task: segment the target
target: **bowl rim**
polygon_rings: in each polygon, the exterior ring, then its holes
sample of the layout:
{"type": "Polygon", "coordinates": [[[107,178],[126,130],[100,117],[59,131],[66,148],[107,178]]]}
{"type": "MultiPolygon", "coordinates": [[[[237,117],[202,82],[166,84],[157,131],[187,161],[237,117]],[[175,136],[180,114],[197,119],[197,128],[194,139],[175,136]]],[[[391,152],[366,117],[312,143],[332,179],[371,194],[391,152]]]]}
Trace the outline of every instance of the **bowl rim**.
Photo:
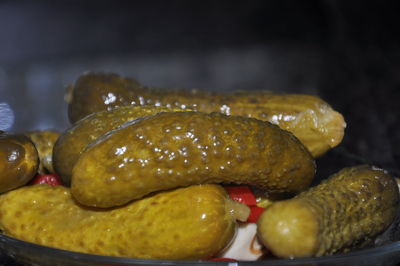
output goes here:
{"type": "Polygon", "coordinates": [[[371,247],[340,254],[318,257],[312,257],[289,259],[280,259],[276,258],[251,261],[238,261],[234,262],[206,260],[172,260],[150,259],[143,259],[124,257],[107,256],[71,251],[45,246],[17,239],[0,233],[0,243],[3,243],[0,247],[5,254],[9,255],[4,247],[11,246],[17,247],[20,250],[30,250],[42,256],[47,255],[56,256],[61,259],[63,258],[71,260],[83,262],[102,263],[126,265],[181,265],[213,265],[217,264],[240,265],[247,265],[251,266],[260,265],[294,265],[306,263],[321,263],[347,261],[347,260],[367,257],[370,258],[377,257],[398,252],[400,257],[400,241],[397,241],[377,247],[371,247]]]}

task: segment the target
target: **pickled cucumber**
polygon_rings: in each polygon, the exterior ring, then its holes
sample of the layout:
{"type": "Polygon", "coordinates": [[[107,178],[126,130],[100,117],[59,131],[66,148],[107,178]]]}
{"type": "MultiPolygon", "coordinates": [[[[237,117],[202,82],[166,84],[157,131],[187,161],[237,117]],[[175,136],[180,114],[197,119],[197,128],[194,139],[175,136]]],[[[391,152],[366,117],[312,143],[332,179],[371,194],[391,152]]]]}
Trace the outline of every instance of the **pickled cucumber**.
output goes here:
{"type": "Polygon", "coordinates": [[[2,193],[16,188],[26,184],[32,179],[37,172],[39,161],[38,153],[33,143],[26,135],[2,133],[0,135],[0,193],[2,193]]]}
{"type": "Polygon", "coordinates": [[[68,102],[73,103],[73,107],[69,106],[68,111],[68,115],[71,122],[74,123],[86,116],[92,113],[104,110],[109,110],[119,106],[129,105],[130,101],[126,96],[129,91],[141,88],[141,85],[135,80],[121,77],[115,74],[95,74],[87,73],[78,78],[78,79],[73,86],[69,87],[66,97],[68,102]]]}
{"type": "Polygon", "coordinates": [[[339,172],[317,186],[310,189],[289,200],[274,203],[265,210],[258,221],[258,236],[268,249],[272,251],[277,257],[298,257],[327,255],[368,244],[391,224],[395,217],[399,202],[399,190],[394,179],[383,170],[364,165],[344,169],[339,172]]]}
{"type": "Polygon", "coordinates": [[[57,140],[60,135],[61,134],[57,132],[52,130],[44,130],[40,131],[36,131],[28,132],[26,134],[32,141],[34,143],[39,155],[40,162],[38,170],[39,175],[40,174],[55,173],[52,157],[53,152],[53,148],[57,140]]]}
{"type": "Polygon", "coordinates": [[[78,78],[70,93],[69,109],[69,118],[72,123],[91,113],[103,110],[107,110],[124,105],[147,105],[186,108],[203,112],[221,112],[228,115],[236,115],[256,118],[276,124],[282,128],[291,132],[302,141],[315,158],[320,156],[330,149],[338,145],[343,139],[345,124],[343,116],[321,99],[315,96],[298,94],[276,94],[265,91],[252,91],[225,93],[218,93],[200,90],[185,90],[153,88],[142,86],[135,80],[127,79],[114,74],[90,73],[78,78]]]}
{"type": "Polygon", "coordinates": [[[119,128],[101,137],[84,151],[73,168],[71,189],[74,196],[80,203],[90,206],[105,207],[117,206],[142,197],[151,192],[202,183],[233,183],[254,185],[273,193],[296,193],[305,189],[310,185],[315,173],[315,163],[307,149],[290,133],[270,123],[251,118],[228,116],[220,113],[180,112],[165,112],[128,122],[119,128]]]}
{"type": "Polygon", "coordinates": [[[46,185],[36,185],[17,189],[0,196],[0,228],[7,235],[26,241],[48,246],[67,250],[102,255],[141,258],[166,259],[197,259],[208,258],[216,254],[229,244],[235,233],[236,226],[235,213],[235,204],[233,205],[223,188],[217,185],[199,185],[156,194],[131,203],[120,208],[108,209],[85,208],[75,202],[72,198],[68,188],[60,186],[53,187],[46,185]]]}
{"type": "Polygon", "coordinates": [[[55,171],[61,178],[64,184],[70,186],[72,169],[80,155],[88,144],[107,132],[116,128],[125,122],[139,118],[139,117],[167,111],[184,111],[183,109],[177,108],[158,107],[150,106],[125,106],[111,110],[106,110],[91,114],[77,122],[69,129],[62,134],[54,146],[53,157],[55,171]]]}

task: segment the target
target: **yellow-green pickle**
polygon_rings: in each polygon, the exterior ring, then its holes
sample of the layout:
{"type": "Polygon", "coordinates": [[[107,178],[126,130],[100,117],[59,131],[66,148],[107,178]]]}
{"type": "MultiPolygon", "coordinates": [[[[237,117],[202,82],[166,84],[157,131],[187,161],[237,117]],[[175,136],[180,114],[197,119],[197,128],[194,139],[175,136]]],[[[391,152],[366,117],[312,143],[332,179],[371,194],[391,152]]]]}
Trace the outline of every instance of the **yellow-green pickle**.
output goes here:
{"type": "Polygon", "coordinates": [[[73,169],[71,191],[75,198],[81,203],[88,206],[105,207],[117,206],[142,197],[152,192],[203,183],[227,183],[250,184],[259,187],[272,193],[297,193],[309,187],[315,173],[315,164],[311,155],[301,142],[289,132],[281,129],[273,124],[256,119],[224,115],[220,113],[180,112],[167,112],[128,122],[119,128],[104,135],[86,149],[79,158],[73,169]]]}
{"type": "MultiPolygon", "coordinates": [[[[170,259],[203,259],[212,257],[226,247],[235,235],[238,203],[233,203],[223,188],[217,185],[199,185],[158,193],[130,203],[119,208],[107,209],[100,209],[88,208],[78,204],[73,199],[68,188],[61,186],[35,185],[17,189],[0,196],[0,229],[7,235],[26,241],[57,248],[86,253],[113,256],[141,258],[170,259]]],[[[247,208],[244,204],[239,206],[247,208]]]]}
{"type": "Polygon", "coordinates": [[[99,137],[107,132],[115,129],[125,122],[136,119],[140,117],[168,111],[186,111],[179,108],[174,108],[147,106],[124,106],[111,110],[106,110],[91,114],[77,122],[59,137],[54,147],[53,154],[53,159],[55,171],[59,174],[64,184],[69,186],[71,182],[72,169],[81,154],[88,144],[94,141],[99,137]]]}
{"type": "Polygon", "coordinates": [[[335,174],[320,184],[300,194],[292,199],[271,204],[263,213],[258,221],[258,237],[275,256],[287,258],[294,257],[319,256],[327,255],[339,252],[344,252],[357,247],[361,247],[370,243],[392,223],[398,210],[399,202],[399,190],[395,179],[383,170],[364,165],[355,167],[346,168],[335,174]]]}
{"type": "Polygon", "coordinates": [[[200,90],[167,89],[146,87],[141,85],[135,80],[122,77],[115,74],[93,73],[88,73],[81,76],[70,89],[67,97],[69,102],[68,110],[70,121],[74,123],[80,119],[92,113],[104,110],[108,110],[125,105],[142,106],[155,106],[174,107],[183,109],[187,108],[197,111],[209,113],[214,112],[219,112],[229,115],[235,115],[255,118],[276,124],[282,128],[291,132],[302,141],[315,158],[320,156],[330,149],[338,145],[342,140],[344,133],[345,123],[342,115],[334,110],[323,100],[315,96],[299,94],[277,94],[266,91],[253,91],[222,93],[200,90]]]}
{"type": "Polygon", "coordinates": [[[32,179],[37,172],[39,165],[39,156],[34,144],[27,136],[18,134],[0,133],[0,193],[8,191],[24,185],[32,179]]]}
{"type": "Polygon", "coordinates": [[[52,157],[53,152],[53,148],[57,140],[60,135],[61,134],[57,132],[52,130],[43,130],[39,131],[31,131],[24,134],[31,139],[35,146],[38,152],[40,161],[38,172],[39,174],[55,173],[52,157]]]}

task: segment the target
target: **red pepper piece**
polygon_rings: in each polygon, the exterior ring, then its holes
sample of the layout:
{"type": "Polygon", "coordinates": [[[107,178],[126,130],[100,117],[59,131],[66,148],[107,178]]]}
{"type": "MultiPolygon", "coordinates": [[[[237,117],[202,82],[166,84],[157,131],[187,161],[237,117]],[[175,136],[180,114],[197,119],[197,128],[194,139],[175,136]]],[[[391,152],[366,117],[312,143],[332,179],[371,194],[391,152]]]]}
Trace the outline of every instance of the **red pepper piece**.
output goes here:
{"type": "Polygon", "coordinates": [[[46,184],[54,186],[61,185],[63,185],[59,176],[55,174],[46,174],[44,175],[36,175],[32,181],[30,183],[31,185],[38,184],[46,184]]]}
{"type": "Polygon", "coordinates": [[[246,186],[226,186],[225,188],[227,191],[231,199],[247,205],[250,206],[255,206],[256,204],[256,199],[250,187],[246,186]]]}
{"type": "Polygon", "coordinates": [[[264,210],[264,208],[256,206],[251,206],[250,209],[250,214],[246,222],[251,223],[256,223],[260,216],[264,210]]]}

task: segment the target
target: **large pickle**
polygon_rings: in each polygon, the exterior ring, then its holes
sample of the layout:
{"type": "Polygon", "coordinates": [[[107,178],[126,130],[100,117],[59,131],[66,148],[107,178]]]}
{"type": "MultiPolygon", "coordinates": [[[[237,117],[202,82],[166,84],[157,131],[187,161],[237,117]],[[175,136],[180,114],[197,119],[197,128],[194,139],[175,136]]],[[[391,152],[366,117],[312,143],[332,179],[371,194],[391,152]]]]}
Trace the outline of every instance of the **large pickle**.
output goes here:
{"type": "Polygon", "coordinates": [[[26,184],[32,179],[37,172],[39,161],[38,153],[33,143],[26,135],[14,134],[0,133],[0,193],[2,193],[16,188],[26,184]]]}
{"type": "Polygon", "coordinates": [[[69,95],[69,118],[72,123],[91,113],[103,110],[109,110],[116,107],[126,105],[147,105],[185,108],[203,112],[220,112],[230,115],[237,115],[256,118],[276,124],[282,128],[291,132],[300,139],[316,158],[340,143],[344,134],[345,123],[342,115],[332,109],[328,104],[318,97],[309,95],[295,94],[276,94],[264,91],[253,91],[226,93],[218,93],[200,90],[180,90],[151,88],[140,85],[137,81],[121,77],[114,74],[90,73],[81,76],[71,88],[69,95]]]}
{"type": "Polygon", "coordinates": [[[265,245],[270,250],[278,257],[297,257],[329,255],[341,251],[345,251],[355,247],[360,247],[369,243],[380,233],[384,231],[393,221],[398,210],[399,198],[399,190],[394,178],[381,169],[364,165],[344,169],[323,182],[317,186],[310,189],[289,200],[274,203],[265,210],[258,221],[258,237],[265,245]]]}
{"type": "Polygon", "coordinates": [[[72,169],[81,154],[88,144],[92,142],[102,135],[116,128],[125,122],[139,118],[139,117],[167,111],[184,111],[183,109],[177,108],[158,107],[150,106],[125,106],[111,110],[106,110],[94,113],[78,121],[69,129],[62,134],[57,141],[54,147],[53,154],[53,159],[55,171],[59,174],[64,184],[69,186],[71,181],[72,169]]]}
{"type": "Polygon", "coordinates": [[[81,203],[88,206],[109,207],[123,204],[152,192],[162,190],[202,183],[233,183],[254,185],[273,193],[296,193],[305,189],[310,185],[315,173],[315,163],[307,149],[290,133],[270,123],[255,119],[225,115],[220,113],[180,112],[165,112],[128,122],[116,130],[108,133],[89,145],[79,158],[73,169],[71,189],[74,196],[81,203]]]}
{"type": "Polygon", "coordinates": [[[52,130],[43,130],[39,131],[33,131],[25,133],[33,142],[38,152],[40,161],[38,172],[40,174],[55,173],[53,165],[52,154],[53,156],[53,148],[57,140],[60,135],[61,134],[57,132],[52,130]]]}
{"type": "Polygon", "coordinates": [[[229,198],[223,188],[217,185],[199,185],[156,194],[131,203],[120,208],[108,209],[97,209],[84,207],[76,203],[72,198],[68,188],[60,186],[53,187],[46,185],[35,185],[18,189],[5,194],[0,197],[0,228],[7,235],[26,241],[57,248],[86,253],[114,256],[142,258],[171,259],[197,259],[208,258],[216,254],[229,244],[235,233],[236,227],[236,205],[229,198]]]}

